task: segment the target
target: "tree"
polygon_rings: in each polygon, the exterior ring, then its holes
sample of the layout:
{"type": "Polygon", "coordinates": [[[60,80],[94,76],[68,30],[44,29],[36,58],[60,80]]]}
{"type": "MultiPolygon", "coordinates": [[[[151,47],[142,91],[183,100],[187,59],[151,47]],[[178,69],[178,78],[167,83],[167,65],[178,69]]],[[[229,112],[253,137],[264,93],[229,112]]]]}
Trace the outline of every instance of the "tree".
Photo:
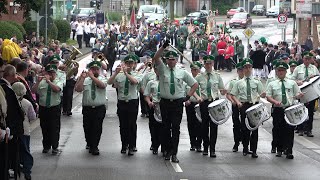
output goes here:
{"type": "Polygon", "coordinates": [[[175,0],[170,0],[170,19],[173,20],[174,20],[174,4],[175,0]]]}
{"type": "MultiPolygon", "coordinates": [[[[33,10],[37,12],[39,12],[40,8],[44,5],[45,0],[15,0],[13,1],[17,4],[20,4],[20,9],[23,10],[24,14],[25,19],[26,18],[30,16],[30,11],[33,10]]],[[[8,14],[8,10],[6,6],[7,4],[8,6],[8,0],[0,0],[0,17],[2,13],[3,14],[8,14]]]]}

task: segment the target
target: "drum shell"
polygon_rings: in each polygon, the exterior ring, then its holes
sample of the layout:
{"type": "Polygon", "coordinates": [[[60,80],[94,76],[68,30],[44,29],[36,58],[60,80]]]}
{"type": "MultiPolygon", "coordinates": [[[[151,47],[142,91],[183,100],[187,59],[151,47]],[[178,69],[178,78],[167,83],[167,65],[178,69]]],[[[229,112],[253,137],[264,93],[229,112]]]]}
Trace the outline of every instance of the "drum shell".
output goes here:
{"type": "Polygon", "coordinates": [[[200,123],[201,121],[202,123],[201,113],[200,109],[200,105],[198,104],[196,105],[195,105],[194,109],[195,107],[196,116],[200,123]]]}
{"type": "Polygon", "coordinates": [[[320,80],[319,76],[318,76],[311,78],[309,82],[304,82],[304,84],[298,87],[300,88],[302,93],[304,93],[304,95],[300,100],[301,103],[307,103],[318,98],[319,98],[320,94],[320,80]]]}
{"type": "Polygon", "coordinates": [[[161,115],[160,104],[158,103],[154,103],[154,114],[153,115],[156,121],[160,123],[162,123],[162,119],[161,115]]]}
{"type": "Polygon", "coordinates": [[[215,101],[211,103],[210,103],[208,107],[208,111],[212,121],[215,123],[217,122],[218,124],[222,123],[220,124],[224,123],[225,120],[229,118],[232,113],[232,108],[230,103],[226,99],[222,99],[220,100],[215,101]]]}
{"type": "Polygon", "coordinates": [[[285,119],[289,125],[296,126],[301,124],[307,119],[308,115],[308,110],[304,105],[304,104],[299,103],[299,104],[291,106],[291,107],[285,109],[285,119]]]}
{"type": "Polygon", "coordinates": [[[251,129],[257,129],[260,124],[270,118],[270,114],[265,105],[266,104],[260,103],[256,105],[255,105],[248,109],[246,111],[247,118],[251,127],[252,126],[255,127],[251,129]]]}

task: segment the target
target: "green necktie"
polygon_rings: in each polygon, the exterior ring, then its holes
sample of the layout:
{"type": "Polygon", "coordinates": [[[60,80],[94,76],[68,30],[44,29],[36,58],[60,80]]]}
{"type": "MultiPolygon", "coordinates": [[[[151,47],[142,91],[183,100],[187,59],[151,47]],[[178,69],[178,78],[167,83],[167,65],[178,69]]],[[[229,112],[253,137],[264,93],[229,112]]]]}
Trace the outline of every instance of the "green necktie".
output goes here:
{"type": "Polygon", "coordinates": [[[251,101],[251,91],[250,82],[250,78],[247,78],[247,99],[250,103],[251,101]]]}
{"type": "Polygon", "coordinates": [[[210,77],[210,73],[207,73],[208,78],[207,79],[207,97],[210,98],[211,98],[211,86],[210,77]]]}
{"type": "MultiPolygon", "coordinates": [[[[126,97],[129,93],[129,80],[127,76],[126,78],[125,85],[124,94],[126,97]]],[[[131,74],[129,73],[128,73],[129,75],[131,74]]]]}
{"type": "Polygon", "coordinates": [[[174,74],[173,69],[171,69],[170,80],[170,91],[171,95],[175,94],[175,87],[174,78],[174,74]]]}
{"type": "Polygon", "coordinates": [[[199,86],[196,90],[197,95],[200,96],[200,89],[199,86]]]}
{"type": "Polygon", "coordinates": [[[286,92],[284,82],[284,80],[280,80],[282,81],[282,88],[281,86],[282,92],[282,103],[284,106],[287,102],[286,92]]]}
{"type": "Polygon", "coordinates": [[[92,80],[91,89],[91,97],[93,101],[96,97],[96,86],[94,82],[92,80]]]}
{"type": "Polygon", "coordinates": [[[160,83],[158,83],[157,98],[160,98],[160,83]]]}
{"type": "Polygon", "coordinates": [[[46,101],[46,107],[50,107],[51,103],[51,90],[52,90],[50,85],[48,84],[47,92],[46,101]]]}
{"type": "Polygon", "coordinates": [[[308,76],[308,67],[306,67],[305,74],[305,78],[308,78],[309,74],[308,76]]]}

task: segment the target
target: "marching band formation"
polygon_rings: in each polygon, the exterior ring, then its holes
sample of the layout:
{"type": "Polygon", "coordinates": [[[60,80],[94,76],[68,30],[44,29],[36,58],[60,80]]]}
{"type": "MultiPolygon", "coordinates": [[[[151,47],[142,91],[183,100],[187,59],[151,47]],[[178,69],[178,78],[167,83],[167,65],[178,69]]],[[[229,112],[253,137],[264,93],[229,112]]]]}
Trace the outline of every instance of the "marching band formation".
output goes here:
{"type": "MultiPolygon", "coordinates": [[[[313,64],[314,54],[305,50],[301,63],[291,59],[285,50],[272,58],[268,59],[273,46],[263,43],[269,50],[262,59],[270,72],[265,86],[262,82],[263,77],[259,63],[261,46],[257,45],[254,53],[249,50],[249,56],[245,59],[243,43],[236,37],[232,38],[226,28],[222,25],[219,37],[214,36],[204,25],[194,21],[191,28],[182,22],[168,22],[132,29],[125,27],[120,34],[115,27],[109,27],[109,34],[96,37],[92,52],[92,61],[87,66],[87,71],[78,73],[79,64],[75,59],[81,52],[76,47],[71,50],[64,48],[66,54],[56,52],[59,48],[48,50],[48,56],[42,59],[42,68],[32,62],[21,61],[17,55],[23,53],[13,49],[17,46],[6,40],[2,47],[2,58],[0,62],[0,113],[1,117],[0,146],[0,178],[8,179],[8,169],[14,169],[16,179],[21,164],[26,179],[31,179],[31,171],[33,160],[30,151],[30,122],[36,119],[38,113],[43,137],[43,153],[60,154],[59,143],[61,123],[61,110],[64,115],[71,116],[73,90],[82,93],[82,105],[83,125],[86,147],[92,155],[100,155],[99,144],[102,132],[102,126],[107,109],[107,85],[111,85],[117,92],[117,113],[119,120],[121,141],[122,145],[120,152],[132,156],[137,152],[137,120],[140,104],[142,117],[149,117],[149,126],[151,137],[151,152],[157,156],[159,148],[165,159],[179,164],[178,153],[180,126],[184,109],[186,110],[190,143],[190,151],[202,152],[204,156],[216,157],[216,144],[218,137],[218,127],[231,117],[233,122],[234,145],[232,151],[237,152],[241,143],[243,156],[250,154],[252,158],[257,158],[258,138],[259,125],[273,117],[271,152],[280,157],[284,154],[287,159],[293,159],[294,130],[301,136],[313,137],[312,128],[315,103],[320,95],[318,87],[320,81],[318,68],[313,64]],[[238,76],[228,82],[224,82],[218,71],[225,70],[230,72],[235,67],[238,76]],[[187,47],[187,41],[190,43],[192,62],[182,54],[187,47]],[[272,104],[271,111],[261,102],[261,98],[265,98],[272,104]],[[191,73],[185,69],[183,59],[189,61],[191,73]],[[35,70],[32,80],[28,80],[30,68],[35,70]],[[105,73],[110,70],[111,76],[105,73]]],[[[80,20],[73,28],[79,42],[79,48],[82,47],[82,32],[86,33],[86,46],[91,46],[87,38],[92,36],[87,29],[83,30],[80,20]]]]}

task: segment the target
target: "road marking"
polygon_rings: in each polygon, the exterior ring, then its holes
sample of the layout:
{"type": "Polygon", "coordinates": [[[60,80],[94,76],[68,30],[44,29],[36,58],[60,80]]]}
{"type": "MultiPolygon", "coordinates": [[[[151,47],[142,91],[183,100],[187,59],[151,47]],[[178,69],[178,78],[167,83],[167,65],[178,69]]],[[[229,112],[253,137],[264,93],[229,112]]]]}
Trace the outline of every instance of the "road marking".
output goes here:
{"type": "Polygon", "coordinates": [[[170,162],[172,166],[176,172],[183,172],[181,168],[178,163],[174,163],[170,161],[170,162]]]}
{"type": "MultiPolygon", "coordinates": [[[[320,146],[303,137],[297,136],[299,137],[295,137],[295,141],[296,141],[305,147],[309,149],[320,149],[320,146]]],[[[314,152],[319,151],[318,154],[320,151],[318,150],[314,150],[312,151],[316,151],[314,152]]]]}

